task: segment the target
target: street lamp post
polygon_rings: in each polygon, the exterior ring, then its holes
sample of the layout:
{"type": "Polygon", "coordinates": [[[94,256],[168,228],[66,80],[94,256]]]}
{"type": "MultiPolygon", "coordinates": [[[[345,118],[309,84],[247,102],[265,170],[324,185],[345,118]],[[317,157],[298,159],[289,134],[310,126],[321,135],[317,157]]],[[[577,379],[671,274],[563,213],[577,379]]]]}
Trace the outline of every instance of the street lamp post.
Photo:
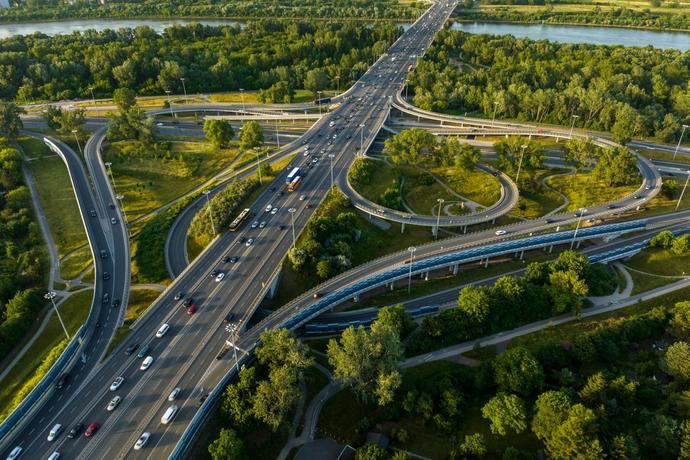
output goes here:
{"type": "Polygon", "coordinates": [[[105,162],[104,165],[107,169],[110,175],[112,183],[113,183],[113,189],[116,193],[116,186],[113,173],[112,170],[112,163],[110,162],[105,162]]]}
{"type": "Polygon", "coordinates": [[[57,316],[65,334],[68,340],[70,339],[70,336],[63,321],[55,303],[54,299],[57,295],[54,291],[50,291],[44,295],[44,298],[50,300],[51,303],[57,316]]]}
{"type": "Polygon", "coordinates": [[[257,157],[257,170],[260,183],[261,186],[262,184],[262,179],[260,165],[260,158],[259,149],[258,147],[254,147],[255,153],[257,157]]]}
{"type": "Polygon", "coordinates": [[[231,323],[225,330],[230,333],[230,339],[232,343],[233,350],[236,370],[239,374],[239,367],[237,353],[238,328],[238,326],[236,323],[231,323]]]}
{"type": "Polygon", "coordinates": [[[574,127],[575,122],[579,117],[579,115],[573,114],[572,117],[572,121],[569,136],[570,139],[572,139],[574,127]]]}
{"type": "Polygon", "coordinates": [[[334,186],[333,166],[333,159],[335,156],[335,155],[331,153],[332,154],[328,154],[328,156],[330,160],[330,170],[331,188],[335,187],[334,186]]]}
{"type": "Polygon", "coordinates": [[[523,144],[521,147],[522,150],[518,166],[518,168],[516,176],[516,186],[519,186],[518,183],[520,173],[521,169],[521,166],[526,148],[528,147],[527,144],[523,144]]]}
{"type": "Polygon", "coordinates": [[[322,113],[322,109],[321,98],[322,91],[317,91],[319,104],[319,115],[323,114],[322,113]]]}
{"type": "Polygon", "coordinates": [[[120,208],[122,212],[124,220],[125,227],[127,231],[129,235],[129,231],[128,222],[125,210],[123,203],[124,195],[120,194],[119,193],[116,197],[120,204],[120,208]]]}
{"type": "Polygon", "coordinates": [[[89,89],[91,94],[92,100],[92,104],[95,104],[95,99],[93,91],[93,87],[90,86],[89,89]]]}
{"type": "Polygon", "coordinates": [[[244,89],[242,88],[240,88],[241,97],[242,105],[242,111],[243,113],[246,112],[245,107],[245,105],[243,93],[244,89]]]}
{"type": "Polygon", "coordinates": [[[206,198],[208,209],[207,213],[208,213],[211,223],[213,236],[216,236],[216,232],[212,214],[212,207],[209,196],[210,192],[210,190],[203,190],[202,193],[206,198]]]}
{"type": "Polygon", "coordinates": [[[291,217],[292,238],[293,240],[293,248],[297,247],[296,246],[295,228],[294,219],[294,213],[296,212],[296,208],[292,207],[294,208],[289,208],[288,211],[290,213],[291,217]]]}
{"type": "Polygon", "coordinates": [[[364,156],[363,147],[363,134],[364,124],[361,124],[359,125],[360,129],[360,156],[362,157],[364,156]]]}
{"type": "Polygon", "coordinates": [[[412,246],[408,247],[408,249],[410,253],[409,265],[408,280],[408,295],[411,291],[411,281],[412,263],[414,259],[414,254],[416,250],[416,247],[412,246]]]}
{"type": "Polygon", "coordinates": [[[78,132],[79,131],[75,129],[71,131],[73,133],[78,146],[78,149],[81,156],[83,154],[77,134],[78,132]]]}
{"type": "Polygon", "coordinates": [[[183,77],[180,78],[183,86],[183,90],[185,99],[185,104],[187,101],[187,94],[185,82],[185,78],[183,77]]]}
{"type": "Polygon", "coordinates": [[[683,124],[682,126],[682,130],[681,135],[679,139],[678,143],[674,152],[673,158],[675,161],[675,158],[677,154],[681,144],[685,130],[688,128],[688,125],[683,124]]]}
{"type": "Polygon", "coordinates": [[[588,210],[584,208],[580,208],[579,211],[579,216],[576,227],[573,237],[571,241],[570,248],[572,251],[575,241],[579,228],[582,218],[587,211],[588,210]]]}
{"type": "Polygon", "coordinates": [[[492,127],[495,126],[495,120],[498,103],[498,101],[495,101],[493,102],[494,108],[492,119],[492,127]]]}
{"type": "Polygon", "coordinates": [[[690,180],[690,169],[685,172],[687,173],[687,177],[684,185],[675,208],[674,211],[677,211],[685,193],[687,187],[690,180]]]}
{"type": "Polygon", "coordinates": [[[277,143],[277,148],[280,149],[280,141],[278,127],[278,120],[276,117],[275,124],[275,128],[277,143]]]}
{"type": "Polygon", "coordinates": [[[336,91],[336,95],[339,94],[339,85],[340,75],[338,75],[335,77],[336,81],[336,85],[337,85],[336,91]]]}
{"type": "Polygon", "coordinates": [[[435,239],[438,239],[438,237],[440,229],[440,218],[441,210],[442,206],[445,201],[442,197],[437,199],[438,205],[437,222],[435,239]]]}
{"type": "Polygon", "coordinates": [[[408,92],[409,80],[406,79],[405,82],[405,100],[409,99],[408,98],[408,92]]]}

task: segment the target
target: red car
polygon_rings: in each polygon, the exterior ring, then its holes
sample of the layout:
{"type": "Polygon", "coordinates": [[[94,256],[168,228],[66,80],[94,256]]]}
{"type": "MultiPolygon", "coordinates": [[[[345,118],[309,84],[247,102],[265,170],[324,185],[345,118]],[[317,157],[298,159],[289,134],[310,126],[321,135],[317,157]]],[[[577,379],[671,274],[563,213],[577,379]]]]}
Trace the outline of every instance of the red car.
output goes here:
{"type": "Polygon", "coordinates": [[[197,308],[195,304],[191,304],[187,309],[187,314],[189,315],[193,315],[197,310],[197,308]]]}
{"type": "Polygon", "coordinates": [[[101,426],[97,423],[93,423],[89,424],[85,432],[84,433],[85,437],[92,437],[96,432],[99,428],[101,426]]]}

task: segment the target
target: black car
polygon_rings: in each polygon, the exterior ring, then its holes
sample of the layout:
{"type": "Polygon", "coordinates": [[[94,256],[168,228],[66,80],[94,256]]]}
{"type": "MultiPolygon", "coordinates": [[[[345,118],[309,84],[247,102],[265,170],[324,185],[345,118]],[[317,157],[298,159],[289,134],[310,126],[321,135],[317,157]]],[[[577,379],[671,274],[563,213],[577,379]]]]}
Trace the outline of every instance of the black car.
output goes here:
{"type": "Polygon", "coordinates": [[[230,323],[234,319],[234,315],[233,313],[229,313],[224,319],[224,323],[230,323]]]}
{"type": "Polygon", "coordinates": [[[110,278],[111,277],[109,272],[104,272],[102,276],[104,280],[109,280],[110,278]]]}
{"type": "Polygon", "coordinates": [[[241,244],[244,244],[246,241],[246,237],[242,237],[239,239],[239,243],[241,244]]]}
{"type": "Polygon", "coordinates": [[[90,210],[90,216],[93,217],[97,217],[97,214],[95,210],[90,210]]]}
{"type": "Polygon", "coordinates": [[[226,255],[222,258],[222,262],[227,263],[231,261],[231,257],[226,255]]]}
{"type": "Polygon", "coordinates": [[[238,257],[237,256],[234,256],[230,257],[229,261],[232,263],[236,263],[238,261],[238,257]]]}
{"type": "Polygon", "coordinates": [[[208,398],[209,394],[210,393],[205,393],[198,399],[197,404],[199,406],[201,406],[205,401],[208,398]]]}
{"type": "Polygon", "coordinates": [[[284,230],[288,227],[285,225],[281,225],[279,226],[280,230],[284,230]]]}
{"type": "Polygon", "coordinates": [[[115,308],[119,308],[120,304],[120,299],[118,298],[114,298],[116,299],[113,299],[112,307],[115,308]]]}
{"type": "Polygon", "coordinates": [[[77,424],[73,426],[73,427],[68,434],[68,438],[72,439],[80,435],[83,431],[84,427],[83,423],[77,423],[77,424]]]}
{"type": "Polygon", "coordinates": [[[183,292],[179,292],[174,296],[174,300],[179,300],[183,298],[184,297],[184,293],[183,292]]]}
{"type": "Polygon", "coordinates": [[[130,344],[126,349],[125,351],[125,355],[129,356],[130,355],[135,351],[137,350],[139,345],[135,343],[134,344],[130,344]]]}
{"type": "Polygon", "coordinates": [[[115,209],[115,205],[113,203],[109,203],[109,208],[111,209],[115,209]]]}
{"type": "Polygon", "coordinates": [[[218,269],[214,269],[210,272],[210,276],[213,277],[217,276],[219,274],[219,270],[218,269]]]}
{"type": "Polygon", "coordinates": [[[64,372],[66,373],[61,374],[57,381],[56,382],[55,387],[57,390],[61,390],[67,383],[69,379],[69,373],[64,372]]]}
{"type": "Polygon", "coordinates": [[[186,307],[190,307],[193,302],[193,298],[189,297],[183,301],[183,306],[186,307]]]}

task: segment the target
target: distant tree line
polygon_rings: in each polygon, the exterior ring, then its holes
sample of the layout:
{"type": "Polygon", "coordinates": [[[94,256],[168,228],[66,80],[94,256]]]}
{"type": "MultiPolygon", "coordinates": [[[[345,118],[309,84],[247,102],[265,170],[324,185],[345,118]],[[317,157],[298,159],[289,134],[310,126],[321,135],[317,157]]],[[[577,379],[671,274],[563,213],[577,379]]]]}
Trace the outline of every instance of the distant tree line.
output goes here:
{"type": "Polygon", "coordinates": [[[690,58],[688,53],[649,47],[642,48],[580,44],[572,45],[502,36],[470,35],[459,31],[441,30],[434,45],[410,77],[414,90],[414,103],[424,109],[443,111],[477,111],[488,117],[506,118],[570,126],[575,115],[576,126],[611,132],[619,142],[625,143],[633,137],[654,136],[665,141],[677,141],[684,123],[690,122],[690,92],[687,87],[690,76],[690,58]],[[462,71],[457,65],[462,61],[473,67],[473,71],[462,71]]]}
{"type": "Polygon", "coordinates": [[[46,304],[41,289],[47,269],[47,257],[39,225],[36,221],[29,190],[25,185],[21,167],[21,158],[19,152],[0,138],[0,252],[2,256],[0,260],[0,359],[4,359],[24,336],[36,319],[38,311],[46,304]]]}
{"type": "Polygon", "coordinates": [[[159,34],[149,27],[98,32],[94,30],[50,37],[39,33],[28,36],[15,36],[0,41],[0,98],[25,102],[36,100],[53,100],[91,97],[91,88],[96,97],[111,97],[116,88],[127,88],[139,95],[161,94],[166,91],[182,93],[182,77],[189,94],[204,92],[267,89],[279,84],[286,93],[267,94],[267,99],[282,102],[295,88],[307,88],[315,91],[336,87],[337,77],[341,87],[346,87],[363,73],[374,58],[384,52],[402,31],[398,26],[381,24],[366,28],[354,23],[315,22],[266,19],[249,22],[243,27],[235,26],[175,25],[159,34]]]}
{"type": "Polygon", "coordinates": [[[413,19],[418,12],[428,6],[422,1],[402,4],[396,0],[356,0],[343,3],[320,0],[282,0],[278,3],[270,0],[247,2],[239,0],[230,0],[219,3],[211,1],[175,0],[164,2],[109,1],[103,4],[96,2],[70,2],[59,0],[27,0],[23,2],[16,0],[10,0],[10,5],[22,5],[0,9],[0,22],[24,21],[44,19],[81,18],[183,17],[200,18],[304,18],[345,19],[358,18],[370,20],[397,19],[413,19]]]}

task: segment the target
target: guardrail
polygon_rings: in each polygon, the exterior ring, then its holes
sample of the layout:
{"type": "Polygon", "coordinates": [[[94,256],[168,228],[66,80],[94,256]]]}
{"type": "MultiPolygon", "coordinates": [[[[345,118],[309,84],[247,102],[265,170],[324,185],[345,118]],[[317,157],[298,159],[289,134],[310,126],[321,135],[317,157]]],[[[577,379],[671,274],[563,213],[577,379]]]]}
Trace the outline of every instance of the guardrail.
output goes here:
{"type": "MultiPolygon", "coordinates": [[[[310,324],[305,324],[305,333],[310,334],[333,333],[341,332],[350,326],[370,326],[376,319],[376,315],[372,315],[372,317],[341,322],[310,324]]],[[[440,306],[438,305],[429,305],[406,309],[406,310],[413,318],[417,318],[439,312],[440,306]]]]}

